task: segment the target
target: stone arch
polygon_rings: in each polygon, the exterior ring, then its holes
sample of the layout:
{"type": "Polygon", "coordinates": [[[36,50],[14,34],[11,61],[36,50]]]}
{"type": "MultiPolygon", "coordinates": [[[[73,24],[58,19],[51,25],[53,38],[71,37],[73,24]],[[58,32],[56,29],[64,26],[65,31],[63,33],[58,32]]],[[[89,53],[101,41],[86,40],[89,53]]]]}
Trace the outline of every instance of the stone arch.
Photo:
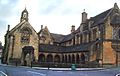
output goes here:
{"type": "Polygon", "coordinates": [[[45,55],[44,54],[40,54],[38,60],[39,58],[39,62],[45,62],[45,55]]]}
{"type": "Polygon", "coordinates": [[[68,62],[71,63],[71,57],[72,56],[68,55],[68,62]]]}
{"type": "Polygon", "coordinates": [[[20,31],[21,33],[25,33],[23,32],[30,34],[32,34],[32,30],[28,27],[23,27],[20,31]]]}
{"type": "Polygon", "coordinates": [[[67,55],[65,55],[65,63],[67,63],[67,55]]]}
{"type": "Polygon", "coordinates": [[[76,63],[80,63],[78,62],[80,61],[79,54],[76,54],[76,63]]]}
{"type": "Polygon", "coordinates": [[[34,55],[34,50],[33,46],[24,46],[22,49],[22,56],[21,54],[22,58],[22,61],[21,61],[23,65],[25,65],[30,66],[32,61],[35,59],[33,59],[34,55]]]}
{"type": "Polygon", "coordinates": [[[72,63],[75,63],[75,57],[73,53],[72,56],[72,63]]]}
{"type": "Polygon", "coordinates": [[[54,62],[55,62],[59,63],[60,61],[60,56],[59,55],[55,55],[54,58],[54,62]]]}
{"type": "Polygon", "coordinates": [[[64,63],[64,58],[65,58],[63,54],[62,56],[62,63],[64,63]]]}
{"type": "Polygon", "coordinates": [[[81,63],[85,63],[85,54],[83,53],[82,52],[80,57],[81,59],[81,63]]]}
{"type": "Polygon", "coordinates": [[[52,54],[48,54],[47,57],[47,62],[53,62],[53,55],[52,54]]]}

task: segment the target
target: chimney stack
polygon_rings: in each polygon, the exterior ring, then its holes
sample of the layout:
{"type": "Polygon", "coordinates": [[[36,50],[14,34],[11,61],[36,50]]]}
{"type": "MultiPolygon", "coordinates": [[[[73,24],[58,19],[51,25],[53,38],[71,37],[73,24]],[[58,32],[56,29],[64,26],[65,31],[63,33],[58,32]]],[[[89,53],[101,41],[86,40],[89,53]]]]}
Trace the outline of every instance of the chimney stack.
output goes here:
{"type": "Polygon", "coordinates": [[[10,25],[8,25],[7,33],[8,32],[10,31],[10,25]]]}
{"type": "Polygon", "coordinates": [[[72,34],[75,30],[75,25],[72,25],[71,28],[71,32],[72,34]]]}
{"type": "Polygon", "coordinates": [[[43,29],[43,25],[41,25],[41,31],[43,29]]]}
{"type": "Polygon", "coordinates": [[[82,23],[86,23],[85,22],[87,19],[87,13],[85,12],[85,8],[84,11],[82,14],[82,23]]]}

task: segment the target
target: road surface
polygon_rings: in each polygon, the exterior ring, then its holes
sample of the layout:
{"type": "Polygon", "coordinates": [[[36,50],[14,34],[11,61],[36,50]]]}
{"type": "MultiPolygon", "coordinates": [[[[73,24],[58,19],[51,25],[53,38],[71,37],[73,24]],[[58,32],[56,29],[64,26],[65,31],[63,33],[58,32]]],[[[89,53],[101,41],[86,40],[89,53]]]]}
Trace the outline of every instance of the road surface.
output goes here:
{"type": "Polygon", "coordinates": [[[13,66],[6,66],[0,65],[0,71],[6,72],[5,73],[9,76],[116,76],[116,74],[120,73],[120,68],[105,69],[101,70],[91,70],[87,71],[89,70],[85,71],[87,70],[81,71],[60,71],[46,70],[41,70],[43,69],[39,70],[41,69],[37,70],[39,69],[35,69],[28,67],[23,67],[17,66],[19,67],[13,66]]]}

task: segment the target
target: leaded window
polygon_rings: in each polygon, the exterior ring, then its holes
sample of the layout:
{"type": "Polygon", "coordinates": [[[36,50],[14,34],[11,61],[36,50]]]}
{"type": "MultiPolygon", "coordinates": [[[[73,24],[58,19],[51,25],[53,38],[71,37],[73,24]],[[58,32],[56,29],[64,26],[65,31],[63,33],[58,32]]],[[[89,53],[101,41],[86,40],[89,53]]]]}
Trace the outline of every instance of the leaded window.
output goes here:
{"type": "Polygon", "coordinates": [[[21,31],[21,42],[24,43],[29,43],[30,42],[30,38],[31,30],[28,28],[23,28],[21,31]]]}

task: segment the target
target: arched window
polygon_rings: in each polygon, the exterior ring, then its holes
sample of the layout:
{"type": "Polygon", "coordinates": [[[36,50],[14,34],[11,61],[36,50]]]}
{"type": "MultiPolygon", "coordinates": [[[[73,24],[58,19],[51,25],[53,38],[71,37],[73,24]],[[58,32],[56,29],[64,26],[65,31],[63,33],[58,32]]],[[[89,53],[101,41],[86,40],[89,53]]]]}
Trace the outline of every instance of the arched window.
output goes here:
{"type": "Polygon", "coordinates": [[[26,27],[25,26],[22,30],[21,28],[21,43],[29,43],[30,39],[30,36],[32,33],[30,29],[26,27]]]}

